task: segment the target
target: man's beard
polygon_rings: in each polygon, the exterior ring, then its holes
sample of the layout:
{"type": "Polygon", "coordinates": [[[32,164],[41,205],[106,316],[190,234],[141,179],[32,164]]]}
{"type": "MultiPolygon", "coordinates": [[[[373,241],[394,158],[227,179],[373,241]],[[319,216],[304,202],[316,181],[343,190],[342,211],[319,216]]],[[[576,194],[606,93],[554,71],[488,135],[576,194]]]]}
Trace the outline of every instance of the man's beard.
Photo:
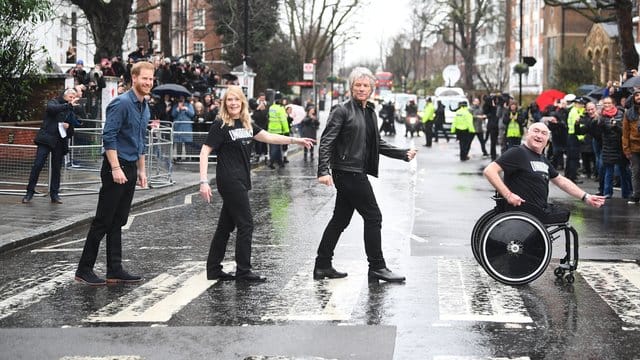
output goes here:
{"type": "Polygon", "coordinates": [[[137,84],[137,83],[133,85],[133,86],[136,92],[142,95],[146,95],[149,94],[149,90],[148,92],[141,84],[137,84]]]}

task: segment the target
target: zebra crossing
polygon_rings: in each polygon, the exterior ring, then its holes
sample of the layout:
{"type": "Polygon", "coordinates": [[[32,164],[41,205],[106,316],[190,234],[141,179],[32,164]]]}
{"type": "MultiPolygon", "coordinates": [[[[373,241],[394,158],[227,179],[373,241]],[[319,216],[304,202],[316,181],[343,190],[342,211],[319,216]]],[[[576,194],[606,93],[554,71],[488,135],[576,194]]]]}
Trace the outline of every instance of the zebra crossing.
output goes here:
{"type": "MultiPolygon", "coordinates": [[[[535,319],[530,313],[518,288],[502,285],[491,279],[471,258],[435,258],[434,265],[437,269],[437,299],[438,319],[431,319],[439,323],[480,322],[511,324],[519,324],[524,327],[535,327],[535,319]]],[[[170,268],[139,286],[132,287],[121,296],[80,320],[78,326],[85,324],[118,323],[164,324],[218,282],[206,280],[205,263],[200,261],[187,261],[170,268]]],[[[348,277],[341,279],[316,281],[312,279],[310,263],[292,276],[278,292],[269,298],[259,319],[265,322],[335,321],[353,322],[352,315],[366,286],[367,274],[360,261],[341,263],[341,269],[349,273],[348,277]]],[[[582,261],[577,275],[612,309],[623,325],[623,330],[640,331],[640,266],[635,262],[582,261]]],[[[74,284],[73,277],[76,263],[59,262],[52,265],[38,277],[33,276],[4,283],[0,288],[0,321],[22,311],[27,311],[30,306],[43,301],[62,288],[79,285],[74,284]]],[[[543,277],[537,281],[548,281],[551,277],[543,277]]],[[[227,262],[224,267],[232,267],[227,262]]]]}

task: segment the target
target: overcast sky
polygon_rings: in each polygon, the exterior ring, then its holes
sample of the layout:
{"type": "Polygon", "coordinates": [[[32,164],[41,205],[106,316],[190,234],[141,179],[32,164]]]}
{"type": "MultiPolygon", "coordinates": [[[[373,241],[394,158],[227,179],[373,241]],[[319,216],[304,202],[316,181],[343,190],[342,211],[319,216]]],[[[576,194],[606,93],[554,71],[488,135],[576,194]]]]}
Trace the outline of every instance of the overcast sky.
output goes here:
{"type": "Polygon", "coordinates": [[[353,21],[357,21],[360,32],[360,38],[352,41],[346,45],[345,53],[345,65],[351,65],[367,59],[378,59],[380,51],[380,43],[390,44],[389,40],[401,32],[408,27],[410,16],[411,0],[368,0],[368,6],[365,5],[362,10],[352,17],[353,21]]]}

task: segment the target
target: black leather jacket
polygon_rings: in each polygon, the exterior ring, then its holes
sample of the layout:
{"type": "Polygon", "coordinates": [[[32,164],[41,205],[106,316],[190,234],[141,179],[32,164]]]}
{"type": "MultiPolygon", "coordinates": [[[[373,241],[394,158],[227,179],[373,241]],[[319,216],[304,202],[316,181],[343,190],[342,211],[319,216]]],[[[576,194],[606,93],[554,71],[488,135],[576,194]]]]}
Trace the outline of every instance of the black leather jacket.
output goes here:
{"type": "Polygon", "coordinates": [[[320,141],[319,152],[318,177],[331,174],[329,169],[361,173],[366,172],[370,175],[377,177],[378,173],[379,155],[381,154],[389,157],[408,161],[407,153],[408,149],[402,149],[389,144],[381,138],[377,129],[377,119],[373,104],[368,101],[365,110],[360,104],[353,100],[349,100],[334,107],[331,112],[320,141]],[[365,140],[366,134],[365,111],[370,112],[376,136],[374,143],[375,151],[371,156],[372,165],[370,169],[365,169],[365,140]]]}

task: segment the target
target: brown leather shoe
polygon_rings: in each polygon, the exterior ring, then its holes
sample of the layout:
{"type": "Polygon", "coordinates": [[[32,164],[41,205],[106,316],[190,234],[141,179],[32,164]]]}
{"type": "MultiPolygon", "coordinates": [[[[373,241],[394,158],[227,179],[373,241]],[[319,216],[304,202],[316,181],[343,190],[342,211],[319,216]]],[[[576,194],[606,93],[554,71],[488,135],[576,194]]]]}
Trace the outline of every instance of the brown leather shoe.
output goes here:
{"type": "Polygon", "coordinates": [[[59,204],[63,204],[62,200],[58,197],[51,199],[51,203],[59,204]]]}

